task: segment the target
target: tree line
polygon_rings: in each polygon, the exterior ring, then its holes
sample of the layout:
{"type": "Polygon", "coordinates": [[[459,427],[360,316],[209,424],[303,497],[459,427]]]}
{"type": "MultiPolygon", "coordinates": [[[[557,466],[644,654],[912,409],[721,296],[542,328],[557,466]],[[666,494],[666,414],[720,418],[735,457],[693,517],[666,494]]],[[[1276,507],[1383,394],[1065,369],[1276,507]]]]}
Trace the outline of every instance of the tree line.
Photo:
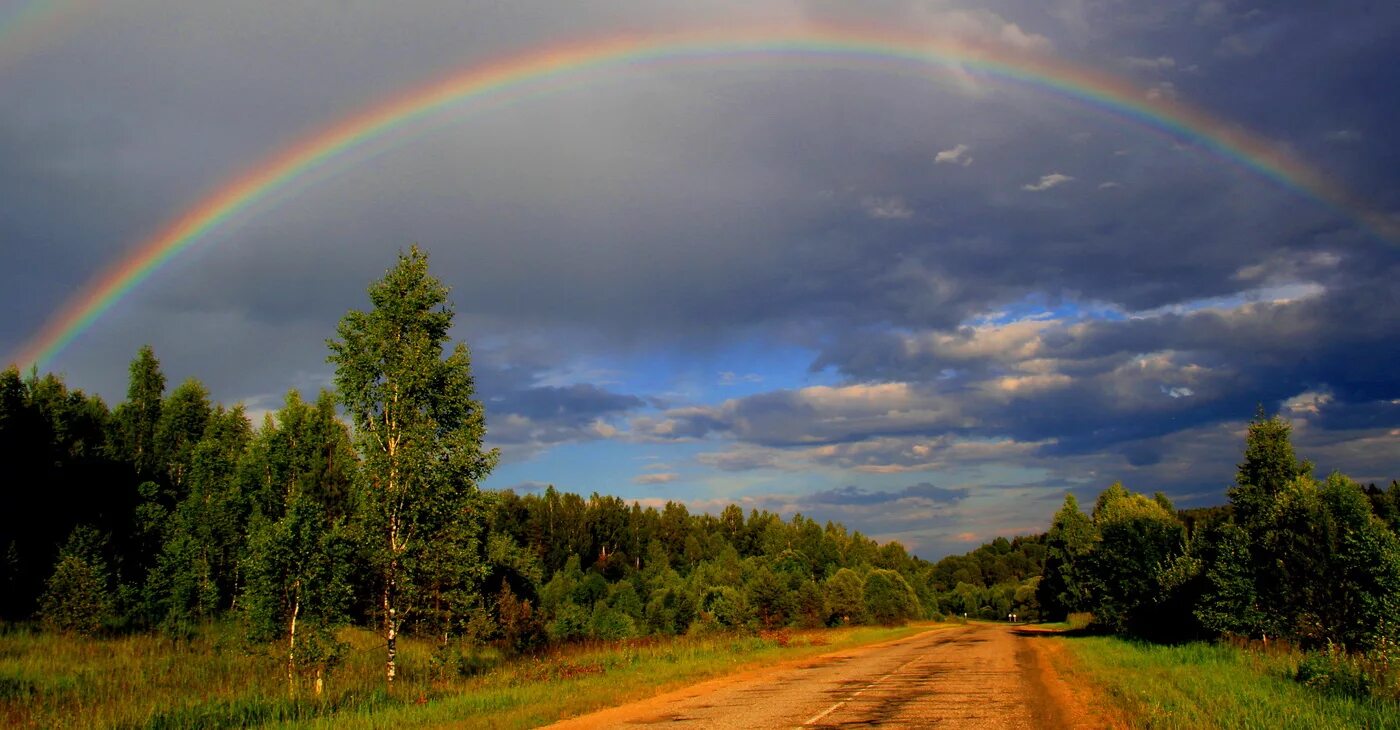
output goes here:
{"type": "Polygon", "coordinates": [[[1163,495],[1136,494],[1115,483],[1099,495],[1088,515],[1069,494],[1046,535],[1046,560],[1037,596],[1046,614],[1059,618],[1075,612],[1090,613],[1099,628],[1164,640],[1233,636],[1263,641],[1284,639],[1307,648],[1333,647],[1354,653],[1395,646],[1400,634],[1400,483],[1392,482],[1387,490],[1361,485],[1339,472],[1318,480],[1311,463],[1297,458],[1290,440],[1291,424],[1261,411],[1248,426],[1244,455],[1224,508],[1177,512],[1163,495]]]}
{"type": "MultiPolygon", "coordinates": [[[[346,314],[329,345],[335,388],[306,401],[295,390],[255,427],[241,406],[224,407],[194,378],[169,389],[158,359],[148,345],[130,363],[127,398],[113,409],[51,374],[0,372],[0,455],[11,468],[13,517],[1,527],[0,616],[13,622],[36,618],[52,629],[90,634],[157,629],[177,639],[192,636],[204,622],[232,617],[243,623],[251,640],[277,647],[291,688],[310,686],[318,693],[345,649],[336,632],[350,623],[374,628],[384,639],[386,684],[398,675],[397,642],[405,632],[433,640],[435,671],[464,670],[466,648],[488,641],[519,652],[551,643],[731,629],[899,621],[936,614],[943,592],[962,587],[936,577],[936,566],[839,525],[730,506],[717,515],[693,514],[676,501],[657,509],[598,494],[489,492],[478,486],[496,463],[497,453],[484,448],[485,413],[475,394],[468,350],[447,338],[453,317],[445,286],[429,274],[426,254],[413,247],[369,290],[370,308],[346,314]]],[[[1022,560],[1011,572],[1031,570],[1022,560]]]]}

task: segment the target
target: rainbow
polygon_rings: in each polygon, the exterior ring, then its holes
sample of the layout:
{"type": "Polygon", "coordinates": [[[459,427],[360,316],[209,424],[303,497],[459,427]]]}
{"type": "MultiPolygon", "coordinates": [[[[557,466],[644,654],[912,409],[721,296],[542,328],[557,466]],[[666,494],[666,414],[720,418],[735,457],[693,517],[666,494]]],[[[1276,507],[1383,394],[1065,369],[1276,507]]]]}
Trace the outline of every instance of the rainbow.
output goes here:
{"type": "Polygon", "coordinates": [[[232,179],[170,221],[121,260],[101,272],[68,301],[11,360],[22,367],[42,367],[114,305],[166,263],[237,214],[342,153],[456,105],[565,81],[582,72],[645,64],[733,58],[806,62],[834,61],[883,66],[912,63],[926,67],[967,70],[1056,93],[1190,141],[1212,153],[1328,205],[1387,239],[1396,239],[1395,225],[1310,167],[1260,137],[1185,104],[1146,97],[1141,89],[1121,78],[1063,60],[960,39],[919,37],[890,31],[838,27],[802,27],[631,35],[553,46],[466,68],[354,113],[300,139],[232,179]]]}

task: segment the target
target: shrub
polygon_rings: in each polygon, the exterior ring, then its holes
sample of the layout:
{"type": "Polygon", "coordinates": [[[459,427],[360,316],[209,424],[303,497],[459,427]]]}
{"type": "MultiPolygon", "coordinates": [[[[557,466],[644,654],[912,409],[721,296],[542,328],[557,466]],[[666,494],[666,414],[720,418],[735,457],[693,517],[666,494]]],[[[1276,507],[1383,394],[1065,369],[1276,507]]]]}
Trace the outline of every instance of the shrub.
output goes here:
{"type": "Polygon", "coordinates": [[[1384,640],[1376,649],[1365,653],[1350,653],[1338,645],[1329,643],[1324,651],[1308,653],[1299,664],[1295,677],[1297,681],[1331,694],[1361,699],[1373,697],[1395,701],[1400,699],[1400,648],[1384,640]]]}
{"type": "Polygon", "coordinates": [[[712,586],[704,592],[701,602],[701,612],[708,621],[722,628],[736,628],[746,625],[748,618],[748,606],[742,594],[737,590],[728,586],[712,586]]]}
{"type": "Polygon", "coordinates": [[[898,625],[921,614],[917,597],[903,576],[892,570],[876,569],[865,579],[864,596],[866,609],[872,620],[884,625],[898,625]]]}
{"type": "Polygon", "coordinates": [[[107,537],[87,525],[79,525],[71,533],[61,549],[40,601],[38,617],[49,629],[86,635],[95,633],[114,619],[114,603],[110,588],[106,561],[103,556],[107,543],[107,537]]]}
{"type": "Polygon", "coordinates": [[[636,627],[632,617],[617,609],[609,607],[601,602],[595,605],[590,624],[590,632],[593,638],[604,640],[617,640],[630,638],[636,635],[636,627]]]}
{"type": "Polygon", "coordinates": [[[556,609],[554,617],[547,629],[550,639],[557,643],[567,642],[584,638],[589,634],[590,617],[589,612],[583,608],[571,602],[565,602],[556,609]]]}
{"type": "Polygon", "coordinates": [[[848,568],[842,568],[825,581],[829,623],[835,625],[864,623],[866,612],[864,594],[864,581],[856,572],[848,568]]]}

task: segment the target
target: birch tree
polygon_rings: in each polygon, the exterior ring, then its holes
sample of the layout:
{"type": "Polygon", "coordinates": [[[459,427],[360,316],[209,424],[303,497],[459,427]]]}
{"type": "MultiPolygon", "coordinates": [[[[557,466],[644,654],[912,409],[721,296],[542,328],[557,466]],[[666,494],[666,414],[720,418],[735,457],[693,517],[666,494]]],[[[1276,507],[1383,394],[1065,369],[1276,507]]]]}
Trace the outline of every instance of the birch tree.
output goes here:
{"type": "Polygon", "coordinates": [[[315,696],[322,695],[326,674],[343,653],[344,645],[336,639],[335,630],[346,622],[353,596],[354,546],[346,526],[343,481],[354,465],[349,460],[349,432],[335,415],[333,395],[324,391],[314,405],[305,403],[295,390],[287,394],[284,407],[266,421],[241,464],[255,508],[250,526],[244,604],[254,640],[276,639],[281,641],[289,694],[295,698],[300,678],[309,674],[315,696]]]}
{"type": "Polygon", "coordinates": [[[386,647],[385,682],[392,687],[397,671],[397,638],[406,621],[431,602],[435,630],[441,629],[440,598],[451,594],[454,603],[484,574],[478,543],[483,515],[478,483],[496,463],[497,451],[484,451],[485,420],[481,404],[475,400],[468,350],[460,341],[448,351],[449,333],[454,314],[444,285],[428,273],[428,257],[415,246],[399,256],[397,264],[369,288],[370,311],[348,311],[338,327],[339,339],[330,341],[330,361],[336,365],[335,385],[353,425],[356,445],[362,459],[359,520],[369,537],[371,558],[377,573],[382,629],[386,647]],[[455,560],[447,566],[435,556],[451,553],[455,560]]]}

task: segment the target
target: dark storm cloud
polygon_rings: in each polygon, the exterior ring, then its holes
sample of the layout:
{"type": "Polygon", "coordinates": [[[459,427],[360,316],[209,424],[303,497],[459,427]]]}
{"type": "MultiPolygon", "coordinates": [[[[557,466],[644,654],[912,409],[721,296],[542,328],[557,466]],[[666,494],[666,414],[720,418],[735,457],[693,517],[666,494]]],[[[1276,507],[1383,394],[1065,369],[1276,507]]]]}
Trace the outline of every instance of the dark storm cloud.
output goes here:
{"type": "MultiPolygon", "coordinates": [[[[1299,289],[1296,300],[1218,303],[1202,310],[1105,319],[1025,320],[914,335],[885,332],[858,334],[817,358],[817,367],[835,367],[855,381],[843,387],[777,391],[731,400],[714,407],[679,409],[637,421],[638,429],[653,436],[710,432],[760,447],[837,446],[821,456],[844,458],[846,467],[873,468],[881,462],[852,459],[851,443],[879,444],[880,439],[898,437],[884,447],[870,449],[890,470],[937,461],[933,458],[909,459],[903,439],[920,439],[946,452],[949,438],[1006,439],[1037,444],[1036,453],[1052,457],[1117,451],[1134,467],[1152,466],[1165,458],[1156,437],[1246,417],[1260,403],[1274,410],[1303,391],[1324,390],[1329,396],[1314,419],[1319,429],[1400,427],[1400,388],[1389,367],[1400,354],[1394,333],[1400,330],[1400,302],[1386,284],[1398,269],[1377,267],[1390,253],[1369,258],[1370,271],[1357,271],[1349,262],[1324,261],[1318,278],[1328,283],[1299,289]]],[[[773,455],[737,454],[709,457],[717,465],[774,462],[773,455]]]]}

